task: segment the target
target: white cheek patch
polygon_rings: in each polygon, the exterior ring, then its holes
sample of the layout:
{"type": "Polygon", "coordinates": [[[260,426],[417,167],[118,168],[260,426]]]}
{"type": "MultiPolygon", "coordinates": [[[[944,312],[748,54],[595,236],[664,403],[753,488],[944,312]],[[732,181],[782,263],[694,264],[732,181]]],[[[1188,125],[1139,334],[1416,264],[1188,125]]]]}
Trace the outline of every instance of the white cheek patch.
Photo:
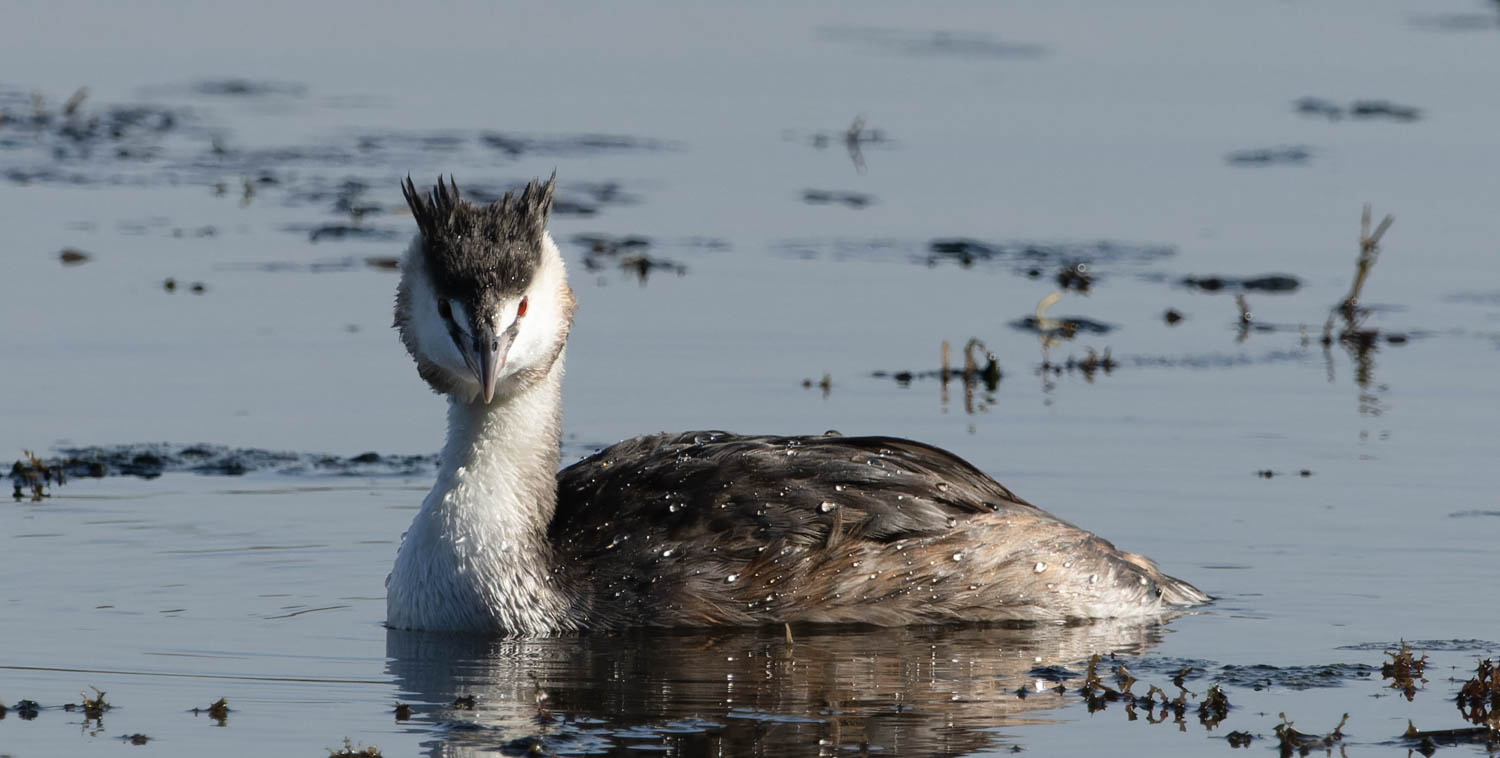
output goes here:
{"type": "Polygon", "coordinates": [[[437,365],[456,377],[469,378],[472,373],[454,343],[446,322],[439,314],[437,298],[429,278],[419,266],[407,273],[410,280],[410,294],[411,326],[416,330],[417,344],[425,359],[437,365]]]}
{"type": "MultiPolygon", "coordinates": [[[[545,240],[542,262],[526,294],[528,300],[527,313],[518,320],[520,324],[516,340],[511,348],[508,366],[515,366],[516,370],[537,365],[552,358],[555,352],[555,329],[566,320],[558,295],[565,283],[565,275],[560,256],[555,251],[555,246],[548,236],[545,240]],[[552,246],[552,250],[547,250],[545,246],[552,246]]],[[[519,297],[505,305],[506,314],[513,321],[520,302],[519,297]]]]}

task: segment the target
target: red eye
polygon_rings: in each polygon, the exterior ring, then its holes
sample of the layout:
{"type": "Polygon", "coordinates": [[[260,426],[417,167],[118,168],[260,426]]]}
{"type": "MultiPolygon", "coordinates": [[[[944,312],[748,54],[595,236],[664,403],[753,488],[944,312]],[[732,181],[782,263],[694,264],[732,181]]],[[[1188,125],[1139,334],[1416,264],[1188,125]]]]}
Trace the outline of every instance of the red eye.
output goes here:
{"type": "Polygon", "coordinates": [[[446,320],[451,320],[452,317],[451,308],[447,300],[440,300],[438,304],[438,310],[441,317],[446,320]]]}
{"type": "Polygon", "coordinates": [[[526,314],[528,305],[528,299],[524,296],[518,305],[517,314],[518,319],[526,314]]]}

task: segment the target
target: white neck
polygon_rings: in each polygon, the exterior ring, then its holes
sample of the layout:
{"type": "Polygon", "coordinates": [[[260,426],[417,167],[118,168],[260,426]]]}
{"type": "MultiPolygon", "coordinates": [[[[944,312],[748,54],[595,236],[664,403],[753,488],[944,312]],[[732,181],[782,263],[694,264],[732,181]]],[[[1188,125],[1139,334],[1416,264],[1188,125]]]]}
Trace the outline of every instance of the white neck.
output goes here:
{"type": "Polygon", "coordinates": [[[388,624],[401,628],[480,631],[535,635],[570,630],[570,601],[556,570],[547,532],[556,504],[556,473],[559,455],[563,358],[560,353],[547,374],[530,386],[487,405],[450,398],[447,441],[441,455],[437,481],[403,539],[388,585],[388,624]]]}

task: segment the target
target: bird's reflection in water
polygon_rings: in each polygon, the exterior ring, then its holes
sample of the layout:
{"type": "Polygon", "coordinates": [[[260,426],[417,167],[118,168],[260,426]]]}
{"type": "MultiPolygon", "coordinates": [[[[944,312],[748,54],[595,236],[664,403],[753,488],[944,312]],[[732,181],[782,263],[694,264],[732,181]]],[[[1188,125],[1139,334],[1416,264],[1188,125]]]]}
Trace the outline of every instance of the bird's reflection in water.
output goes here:
{"type": "Polygon", "coordinates": [[[858,755],[869,750],[890,755],[957,755],[1014,744],[1004,727],[1044,721],[1072,695],[1058,694],[1050,681],[1039,691],[1035,668],[1062,665],[1080,673],[1092,653],[1138,655],[1159,641],[1159,627],[1098,622],[1078,626],[902,628],[898,629],[792,628],[792,642],[783,628],[705,632],[635,632],[616,635],[544,639],[504,639],[390,631],[387,638],[388,667],[404,701],[414,706],[410,727],[431,731],[428,755],[515,754],[637,754],[647,748],[679,755],[858,755]],[[474,708],[455,707],[455,701],[473,696],[474,708]]]}

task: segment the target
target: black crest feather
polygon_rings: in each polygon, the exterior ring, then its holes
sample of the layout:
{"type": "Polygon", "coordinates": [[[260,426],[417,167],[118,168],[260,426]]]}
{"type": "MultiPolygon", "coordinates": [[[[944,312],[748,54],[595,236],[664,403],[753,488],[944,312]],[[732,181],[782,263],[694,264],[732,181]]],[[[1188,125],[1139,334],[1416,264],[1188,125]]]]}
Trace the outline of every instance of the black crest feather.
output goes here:
{"type": "Polygon", "coordinates": [[[540,260],[541,248],[555,190],[556,171],[545,183],[535,178],[519,191],[509,191],[491,205],[483,206],[464,201],[455,180],[450,176],[445,183],[441,175],[432,190],[423,196],[408,176],[401,188],[421,234],[426,263],[436,285],[443,294],[480,304],[482,297],[523,293],[528,288],[540,260]]]}

